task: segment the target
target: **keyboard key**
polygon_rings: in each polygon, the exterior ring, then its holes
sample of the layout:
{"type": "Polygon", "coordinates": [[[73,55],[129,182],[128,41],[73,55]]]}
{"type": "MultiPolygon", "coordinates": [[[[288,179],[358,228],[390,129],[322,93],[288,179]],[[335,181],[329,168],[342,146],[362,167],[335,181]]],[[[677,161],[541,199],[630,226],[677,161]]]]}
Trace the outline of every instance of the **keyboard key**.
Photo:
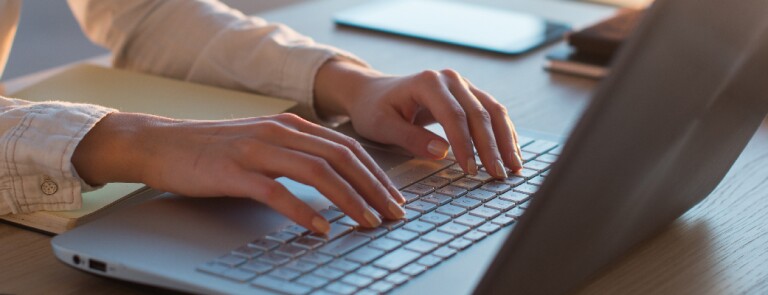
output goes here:
{"type": "Polygon", "coordinates": [[[403,229],[409,230],[415,232],[419,234],[423,234],[430,231],[435,228],[435,225],[433,224],[420,221],[413,221],[403,226],[403,229]]]}
{"type": "Polygon", "coordinates": [[[487,207],[502,211],[506,211],[514,207],[516,203],[508,201],[507,201],[500,199],[495,199],[485,203],[485,207],[487,207]]]}
{"type": "Polygon", "coordinates": [[[396,285],[400,285],[406,282],[410,279],[410,276],[400,273],[392,273],[384,279],[384,281],[389,282],[396,285]]]}
{"type": "Polygon", "coordinates": [[[359,225],[359,223],[354,220],[350,217],[349,216],[345,216],[343,217],[337,221],[335,222],[352,227],[358,227],[359,225]]]}
{"type": "Polygon", "coordinates": [[[338,223],[332,223],[328,235],[322,235],[317,233],[313,233],[312,236],[326,241],[330,241],[335,239],[339,237],[352,231],[353,228],[349,226],[338,223]]]}
{"type": "Polygon", "coordinates": [[[493,218],[497,216],[501,213],[500,211],[489,207],[486,207],[482,206],[484,207],[479,207],[470,211],[469,214],[488,220],[493,218]]]}
{"type": "Polygon", "coordinates": [[[442,226],[437,229],[438,231],[454,235],[455,236],[463,234],[470,230],[470,228],[464,225],[458,224],[454,222],[450,222],[442,226]]]}
{"type": "Polygon", "coordinates": [[[536,154],[541,154],[553,149],[558,146],[558,144],[554,142],[542,140],[537,140],[532,143],[522,148],[520,148],[524,151],[536,154]]]}
{"type": "Polygon", "coordinates": [[[421,256],[418,252],[413,251],[405,249],[399,249],[394,251],[375,261],[374,265],[378,267],[389,271],[393,271],[397,270],[410,263],[414,261],[421,256]]]}
{"type": "Polygon", "coordinates": [[[526,201],[518,205],[521,209],[527,209],[530,204],[530,200],[526,200],[526,201]]]}
{"type": "Polygon", "coordinates": [[[428,195],[421,198],[421,202],[422,201],[434,204],[440,206],[438,205],[443,205],[448,203],[453,199],[450,197],[445,195],[432,193],[428,195]]]}
{"type": "Polygon", "coordinates": [[[345,272],[350,272],[355,270],[361,266],[359,263],[351,261],[338,259],[332,262],[327,266],[329,266],[333,268],[341,270],[345,272]]]}
{"type": "Polygon", "coordinates": [[[285,228],[284,231],[286,231],[292,233],[296,235],[301,236],[308,234],[310,231],[307,229],[299,225],[295,224],[294,224],[285,228]]]}
{"type": "Polygon", "coordinates": [[[307,274],[297,279],[296,282],[297,283],[314,288],[318,288],[323,286],[329,282],[329,280],[312,274],[307,274]]]}
{"type": "Polygon", "coordinates": [[[435,175],[442,178],[449,179],[450,181],[454,181],[461,178],[465,175],[463,172],[455,170],[449,169],[445,169],[435,174],[435,175]]]}
{"type": "Polygon", "coordinates": [[[419,259],[416,263],[429,267],[432,267],[442,262],[443,258],[436,256],[432,255],[428,255],[419,259]]]}
{"type": "Polygon", "coordinates": [[[381,238],[371,242],[368,246],[374,248],[388,252],[393,250],[400,246],[402,242],[395,240],[385,238],[381,238]]]}
{"type": "Polygon", "coordinates": [[[467,214],[465,214],[455,219],[454,218],[454,222],[471,227],[476,227],[484,223],[486,219],[467,214]]]}
{"type": "Polygon", "coordinates": [[[379,294],[384,293],[386,293],[392,290],[395,286],[395,285],[389,282],[385,281],[378,281],[367,288],[379,294]]]}
{"type": "Polygon", "coordinates": [[[515,222],[514,218],[509,217],[504,215],[497,217],[492,220],[491,219],[491,223],[496,224],[501,226],[505,226],[511,224],[515,222]]]}
{"type": "Polygon", "coordinates": [[[489,191],[496,193],[502,193],[512,188],[510,185],[500,181],[493,181],[485,184],[481,187],[481,189],[489,191]]]}
{"type": "Polygon", "coordinates": [[[469,240],[473,241],[477,241],[481,240],[487,236],[487,233],[480,231],[476,230],[472,230],[463,236],[463,238],[469,240]]]}
{"type": "Polygon", "coordinates": [[[249,244],[250,247],[253,247],[259,249],[263,251],[267,251],[271,250],[280,246],[280,243],[276,241],[267,239],[256,239],[258,240],[251,241],[249,244]]]}
{"type": "Polygon", "coordinates": [[[413,210],[409,209],[404,209],[405,213],[405,216],[402,218],[406,221],[411,221],[416,219],[420,217],[421,215],[422,214],[418,211],[413,210]]]}
{"type": "Polygon", "coordinates": [[[308,236],[307,236],[296,239],[292,244],[293,245],[307,249],[314,249],[324,244],[323,240],[308,236]]]}
{"type": "Polygon", "coordinates": [[[549,164],[556,162],[557,158],[559,158],[555,155],[550,153],[548,153],[537,157],[536,161],[540,161],[546,163],[551,163],[549,164]]]}
{"type": "Polygon", "coordinates": [[[477,230],[487,233],[492,233],[500,229],[501,227],[500,225],[490,222],[488,222],[478,227],[477,230]]]}
{"type": "Polygon", "coordinates": [[[541,176],[537,176],[528,181],[528,183],[535,185],[540,186],[544,183],[545,177],[541,176]]]}
{"type": "Polygon", "coordinates": [[[358,288],[354,286],[340,282],[334,282],[325,287],[324,289],[333,293],[338,294],[354,294],[354,293],[358,288]]]}
{"type": "Polygon", "coordinates": [[[431,212],[425,215],[423,215],[420,219],[420,221],[431,223],[436,225],[440,225],[444,224],[452,218],[448,216],[447,215],[436,212],[431,212]]]}
{"type": "Polygon", "coordinates": [[[464,195],[467,191],[466,189],[459,187],[451,185],[448,185],[436,191],[439,193],[450,196],[454,198],[460,197],[460,196],[464,195]]]}
{"type": "Polygon", "coordinates": [[[245,264],[239,267],[241,268],[258,274],[262,274],[267,272],[273,269],[273,266],[269,264],[256,261],[250,261],[245,264]]]}
{"type": "Polygon", "coordinates": [[[362,246],[367,243],[371,240],[371,238],[363,235],[355,234],[351,234],[342,237],[329,243],[317,250],[321,253],[329,255],[338,257],[348,253],[357,248],[362,246]]]}
{"type": "Polygon", "coordinates": [[[358,287],[359,288],[363,288],[369,285],[373,282],[373,279],[372,279],[368,277],[353,273],[347,275],[341,279],[341,282],[358,287]]]}
{"type": "Polygon", "coordinates": [[[524,164],[524,167],[530,169],[534,170],[541,171],[545,170],[549,168],[550,164],[542,161],[539,161],[539,158],[535,159],[537,160],[530,161],[524,164]]]}
{"type": "Polygon", "coordinates": [[[247,261],[247,259],[241,256],[232,254],[228,254],[223,256],[216,259],[216,262],[227,265],[231,267],[235,267],[247,261]]]}
{"type": "Polygon", "coordinates": [[[310,292],[311,288],[302,285],[289,282],[268,276],[262,276],[255,279],[252,283],[254,286],[266,289],[275,292],[286,294],[296,294],[294,295],[306,294],[310,292]]]}
{"type": "Polygon", "coordinates": [[[330,223],[331,223],[343,217],[344,213],[341,212],[336,210],[330,209],[324,209],[317,212],[322,216],[330,223]]]}
{"type": "Polygon", "coordinates": [[[537,154],[524,151],[522,151],[522,160],[525,162],[531,161],[532,160],[538,156],[537,154]]]}
{"type": "Polygon", "coordinates": [[[257,260],[271,264],[276,266],[284,264],[290,261],[290,257],[281,254],[270,252],[258,257],[258,259],[257,260]]]}
{"type": "Polygon", "coordinates": [[[334,258],[331,256],[314,252],[311,252],[301,257],[300,259],[312,263],[320,265],[325,264],[331,261],[334,258]]]}
{"type": "Polygon", "coordinates": [[[521,176],[527,178],[525,179],[531,178],[535,176],[540,172],[538,171],[526,168],[524,168],[520,170],[520,174],[521,176]]]}
{"type": "Polygon", "coordinates": [[[401,270],[399,271],[407,275],[414,276],[416,276],[426,271],[427,267],[417,263],[412,263],[401,270]]]}
{"type": "Polygon", "coordinates": [[[278,268],[268,274],[277,278],[279,278],[288,281],[292,280],[300,276],[302,274],[301,273],[295,270],[283,267],[279,268],[278,268]]]}
{"type": "Polygon", "coordinates": [[[235,268],[234,268],[225,271],[219,274],[220,276],[233,280],[240,282],[245,282],[250,280],[254,278],[258,274],[241,269],[235,268]]]}
{"type": "Polygon", "coordinates": [[[436,211],[436,212],[447,215],[451,217],[457,217],[467,211],[465,208],[460,207],[449,204],[439,207],[436,211]]]}
{"type": "Polygon", "coordinates": [[[564,146],[559,146],[549,151],[548,154],[552,154],[557,156],[561,155],[563,147],[564,146]]]}
{"type": "Polygon", "coordinates": [[[425,185],[418,183],[417,183],[405,188],[405,191],[409,192],[422,196],[433,192],[435,188],[431,186],[425,185]]]}
{"type": "Polygon", "coordinates": [[[381,226],[391,231],[401,226],[405,223],[405,221],[401,219],[397,219],[399,220],[383,220],[381,226]]]}
{"type": "Polygon", "coordinates": [[[483,203],[479,201],[478,200],[466,197],[462,197],[455,200],[450,204],[452,205],[462,207],[467,209],[471,209],[479,206],[483,203]]]}
{"type": "Polygon", "coordinates": [[[506,213],[506,216],[516,218],[518,218],[524,214],[524,210],[519,207],[515,207],[515,208],[506,213]]]}
{"type": "Polygon", "coordinates": [[[444,244],[448,242],[453,239],[453,236],[442,232],[436,231],[434,231],[427,234],[422,237],[423,240],[438,244],[444,244]]]}
{"type": "Polygon", "coordinates": [[[432,255],[442,258],[448,258],[456,254],[457,252],[458,251],[453,248],[447,247],[441,247],[441,248],[432,253],[432,255]]]}
{"type": "Polygon", "coordinates": [[[457,239],[456,239],[447,245],[451,248],[459,250],[463,250],[472,245],[472,241],[466,239],[461,238],[457,239]]]}
{"type": "Polygon", "coordinates": [[[525,183],[514,188],[514,191],[520,192],[528,194],[534,194],[539,188],[540,187],[529,183],[525,183]]]}
{"type": "Polygon", "coordinates": [[[482,185],[482,182],[469,178],[471,176],[467,176],[465,177],[453,182],[451,185],[459,187],[468,190],[472,190],[482,185]]]}
{"type": "Polygon", "coordinates": [[[416,238],[418,234],[411,231],[408,231],[401,228],[391,232],[385,237],[403,242],[407,242],[412,240],[416,238]]]}
{"type": "Polygon", "coordinates": [[[513,191],[509,191],[499,196],[500,199],[513,202],[517,204],[521,203],[529,199],[531,195],[513,191]]]}
{"type": "Polygon", "coordinates": [[[306,249],[301,247],[296,246],[291,244],[288,244],[281,246],[274,250],[275,253],[282,254],[293,258],[297,257],[306,253],[306,249]]]}
{"type": "Polygon", "coordinates": [[[329,267],[330,266],[326,266],[316,269],[313,273],[313,274],[330,280],[335,280],[343,276],[345,273],[344,271],[329,267]]]}
{"type": "MultiPolygon", "coordinates": [[[[426,202],[422,199],[411,203],[406,205],[405,207],[406,209],[410,209],[421,213],[425,213],[435,209],[436,205],[432,203],[426,202]]],[[[412,219],[407,219],[410,220],[412,219]]]]}
{"type": "Polygon", "coordinates": [[[450,180],[448,179],[436,176],[432,176],[425,179],[418,182],[418,183],[422,184],[436,188],[439,188],[444,186],[450,183],[450,180]]]}
{"type": "Polygon", "coordinates": [[[281,232],[276,232],[268,234],[266,237],[267,238],[277,241],[281,243],[287,243],[297,238],[297,235],[289,232],[287,231],[279,231],[281,232]]]}
{"type": "Polygon", "coordinates": [[[482,202],[486,202],[496,197],[496,194],[493,192],[485,190],[475,190],[467,193],[465,196],[471,198],[478,200],[482,202]]]}
{"type": "Polygon", "coordinates": [[[232,251],[233,254],[238,255],[244,257],[248,259],[253,259],[265,253],[261,250],[252,247],[246,246],[242,246],[232,251]]]}
{"type": "Polygon", "coordinates": [[[358,274],[366,276],[377,280],[382,278],[388,275],[389,273],[385,270],[370,265],[360,268],[357,272],[358,274]]]}
{"type": "Polygon", "coordinates": [[[407,204],[408,203],[413,202],[419,198],[419,195],[417,194],[412,193],[404,191],[401,191],[401,193],[405,199],[407,204]]]}
{"type": "Polygon", "coordinates": [[[514,187],[524,182],[525,182],[525,178],[523,177],[512,175],[505,179],[502,179],[501,181],[514,187]]]}
{"type": "Polygon", "coordinates": [[[434,243],[423,240],[417,240],[407,244],[406,244],[404,248],[410,250],[424,254],[425,254],[433,250],[439,246],[439,245],[434,243]]]}
{"type": "Polygon", "coordinates": [[[529,137],[523,136],[518,136],[518,146],[523,147],[534,142],[534,139],[529,137]]]}
{"type": "Polygon", "coordinates": [[[466,176],[467,178],[481,182],[485,182],[489,181],[494,178],[484,170],[486,169],[481,169],[483,170],[478,171],[477,175],[468,175],[466,176]]]}
{"type": "Polygon", "coordinates": [[[284,267],[290,268],[294,270],[298,271],[302,273],[306,273],[311,271],[317,268],[317,265],[303,260],[295,260],[285,265],[284,267]]]}
{"type": "Polygon", "coordinates": [[[381,250],[376,249],[369,247],[363,247],[349,254],[345,258],[352,261],[363,264],[367,264],[380,257],[386,253],[381,250]]]}
{"type": "Polygon", "coordinates": [[[211,274],[220,274],[232,268],[227,265],[223,264],[213,261],[201,265],[197,267],[198,270],[211,274]]]}
{"type": "Polygon", "coordinates": [[[382,236],[388,232],[388,229],[380,226],[381,227],[371,228],[361,228],[357,230],[357,233],[367,236],[371,238],[377,238],[381,236],[382,236]]]}

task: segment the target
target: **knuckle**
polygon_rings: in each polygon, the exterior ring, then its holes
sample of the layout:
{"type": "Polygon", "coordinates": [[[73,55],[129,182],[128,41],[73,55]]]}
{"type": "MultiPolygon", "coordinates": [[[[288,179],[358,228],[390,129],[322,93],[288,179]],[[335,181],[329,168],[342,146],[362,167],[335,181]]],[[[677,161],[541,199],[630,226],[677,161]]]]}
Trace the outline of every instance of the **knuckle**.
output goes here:
{"type": "Polygon", "coordinates": [[[307,169],[311,174],[312,175],[328,175],[331,169],[330,166],[327,161],[324,160],[320,158],[311,158],[306,162],[307,169]]]}
{"type": "Polygon", "coordinates": [[[349,162],[352,159],[353,155],[349,148],[339,144],[332,146],[333,161],[349,162]]]}
{"type": "Polygon", "coordinates": [[[428,83],[432,83],[439,82],[442,75],[438,72],[433,70],[425,70],[418,74],[419,79],[428,83]]]}
{"type": "Polygon", "coordinates": [[[278,199],[282,191],[282,187],[279,183],[272,181],[261,184],[261,198],[267,203],[271,203],[278,199]]]}
{"type": "Polygon", "coordinates": [[[231,144],[236,151],[242,155],[247,155],[252,154],[258,150],[257,145],[255,140],[246,137],[242,137],[234,140],[231,144]]]}
{"type": "Polygon", "coordinates": [[[299,123],[303,121],[305,119],[303,119],[297,115],[292,113],[284,113],[276,115],[275,116],[276,120],[288,123],[299,123]]]}
{"type": "Polygon", "coordinates": [[[451,107],[449,110],[451,116],[457,120],[462,121],[466,121],[467,117],[467,116],[466,112],[460,107],[456,106],[455,107],[451,107]]]}
{"type": "Polygon", "coordinates": [[[507,116],[508,113],[508,109],[502,104],[497,101],[493,101],[490,105],[489,108],[493,113],[504,116],[507,116]]]}
{"type": "Polygon", "coordinates": [[[449,78],[456,80],[461,80],[462,78],[460,74],[456,71],[452,69],[448,68],[449,69],[444,69],[440,71],[441,74],[449,78]]]}
{"type": "Polygon", "coordinates": [[[279,134],[285,131],[286,130],[285,126],[277,122],[273,121],[264,121],[259,123],[259,128],[264,134],[269,135],[274,135],[279,134]]]}
{"type": "Polygon", "coordinates": [[[491,120],[491,116],[489,112],[486,109],[482,108],[477,108],[472,111],[472,112],[477,118],[483,122],[490,122],[491,120]]]}

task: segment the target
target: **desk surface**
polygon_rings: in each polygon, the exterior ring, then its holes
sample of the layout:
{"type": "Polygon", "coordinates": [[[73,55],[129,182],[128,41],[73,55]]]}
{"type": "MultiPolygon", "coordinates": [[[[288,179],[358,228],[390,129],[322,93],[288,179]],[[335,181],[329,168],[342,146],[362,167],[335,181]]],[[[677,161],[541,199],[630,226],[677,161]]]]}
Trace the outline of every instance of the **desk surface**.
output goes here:
{"type": "MultiPolygon", "coordinates": [[[[768,167],[768,122],[759,130],[722,183],[708,198],[681,217],[664,232],[639,246],[629,255],[603,271],[578,292],[585,294],[728,294],[741,293],[768,294],[768,167]]],[[[510,57],[354,29],[335,27],[330,20],[331,13],[361,1],[347,0],[311,1],[262,14],[267,20],[285,23],[320,42],[332,44],[356,53],[382,71],[399,74],[411,73],[425,69],[454,68],[508,106],[511,116],[518,126],[555,134],[567,134],[586,106],[596,83],[590,80],[543,72],[542,67],[546,48],[521,57],[510,57]]],[[[45,293],[67,294],[89,292],[123,294],[134,294],[159,291],[147,287],[91,276],[67,267],[55,260],[49,245],[50,237],[5,224],[0,224],[0,293],[38,294],[45,293]]],[[[611,8],[579,3],[564,2],[509,0],[483,0],[486,4],[531,12],[578,26],[583,26],[610,14],[611,8]]],[[[5,86],[8,93],[47,75],[50,71],[8,82],[5,86]]]]}

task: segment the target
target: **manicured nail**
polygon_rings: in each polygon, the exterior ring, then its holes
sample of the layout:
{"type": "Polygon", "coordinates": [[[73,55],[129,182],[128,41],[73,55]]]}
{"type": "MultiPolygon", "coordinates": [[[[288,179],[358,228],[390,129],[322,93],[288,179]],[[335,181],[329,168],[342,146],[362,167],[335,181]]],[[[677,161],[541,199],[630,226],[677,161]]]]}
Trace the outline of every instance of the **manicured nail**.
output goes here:
{"type": "Polygon", "coordinates": [[[475,158],[470,158],[467,164],[468,174],[473,175],[477,175],[477,165],[474,159],[475,158]]]}
{"type": "Polygon", "coordinates": [[[496,160],[495,164],[495,168],[497,177],[506,178],[508,177],[506,170],[503,165],[502,161],[500,160],[496,160]]]}
{"type": "Polygon", "coordinates": [[[393,202],[389,202],[388,205],[388,209],[392,215],[393,215],[397,218],[402,218],[405,216],[405,212],[400,206],[393,202]]]}
{"type": "Polygon", "coordinates": [[[433,140],[431,141],[430,141],[427,147],[428,151],[438,159],[442,159],[446,157],[448,152],[448,148],[449,148],[448,144],[442,141],[438,140],[433,140]]]}
{"type": "Polygon", "coordinates": [[[381,220],[374,214],[369,210],[365,210],[363,216],[366,220],[372,227],[376,227],[380,225],[381,224],[381,220]]]}
{"type": "Polygon", "coordinates": [[[524,167],[523,166],[522,160],[517,152],[512,152],[514,161],[515,159],[516,165],[520,168],[524,167]]]}
{"type": "Polygon", "coordinates": [[[320,217],[314,217],[312,221],[312,224],[319,232],[323,234],[327,234],[330,230],[330,226],[328,222],[324,219],[320,217]]]}

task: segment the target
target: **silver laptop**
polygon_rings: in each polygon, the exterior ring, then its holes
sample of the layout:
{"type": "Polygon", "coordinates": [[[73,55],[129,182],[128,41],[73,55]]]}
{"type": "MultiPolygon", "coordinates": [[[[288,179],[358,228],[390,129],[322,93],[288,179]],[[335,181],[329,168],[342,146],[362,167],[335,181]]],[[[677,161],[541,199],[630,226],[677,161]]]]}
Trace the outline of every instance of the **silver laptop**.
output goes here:
{"type": "Polygon", "coordinates": [[[55,237],[52,242],[56,257],[70,266],[99,275],[193,293],[320,293],[505,294],[550,294],[571,291],[609,263],[625,255],[630,248],[658,232],[713,191],[768,113],[768,2],[759,0],[657,0],[614,64],[611,74],[601,85],[587,110],[565,144],[528,132],[522,149],[526,152],[525,177],[494,181],[484,173],[475,177],[463,175],[450,161],[425,161],[374,149],[369,150],[409,198],[407,221],[390,221],[376,229],[360,229],[314,190],[287,180],[282,180],[295,193],[334,222],[331,236],[314,236],[263,205],[243,199],[199,199],[162,195],[55,237]]]}

